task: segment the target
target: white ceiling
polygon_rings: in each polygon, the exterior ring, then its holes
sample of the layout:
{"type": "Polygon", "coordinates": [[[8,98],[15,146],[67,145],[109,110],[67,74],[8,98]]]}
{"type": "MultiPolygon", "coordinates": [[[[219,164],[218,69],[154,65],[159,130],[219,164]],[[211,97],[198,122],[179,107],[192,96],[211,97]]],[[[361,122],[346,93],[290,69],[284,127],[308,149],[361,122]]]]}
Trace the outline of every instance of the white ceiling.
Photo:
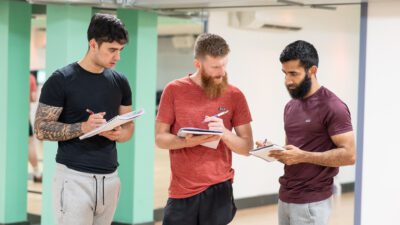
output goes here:
{"type": "Polygon", "coordinates": [[[253,7],[258,6],[262,7],[275,6],[281,6],[290,5],[289,2],[298,3],[306,5],[319,4],[350,4],[359,3],[363,0],[292,0],[287,3],[276,0],[220,0],[216,1],[204,0],[136,0],[134,3],[135,5],[148,8],[185,8],[203,8],[238,7],[253,7]]]}
{"type": "Polygon", "coordinates": [[[202,20],[207,17],[208,11],[251,11],[275,8],[305,8],[317,8],[325,10],[335,10],[339,5],[358,4],[365,2],[379,2],[400,1],[398,0],[25,0],[34,4],[46,4],[50,3],[55,4],[67,4],[87,5],[106,10],[111,9],[111,11],[117,8],[134,8],[144,10],[155,11],[161,16],[169,16],[173,17],[198,19],[202,20]]]}
{"type": "MultiPolygon", "coordinates": [[[[108,8],[112,9],[119,8],[123,6],[131,8],[137,8],[157,11],[159,15],[187,18],[203,21],[207,16],[208,11],[214,11],[224,10],[236,12],[237,11],[250,11],[269,10],[269,16],[272,24],[277,21],[280,22],[283,20],[279,14],[272,12],[276,10],[294,10],[293,15],[299,10],[310,10],[310,6],[316,5],[325,7],[325,9],[335,9],[336,5],[355,4],[359,4],[367,0],[291,0],[287,1],[279,0],[196,0],[26,0],[32,3],[41,3],[39,4],[57,3],[83,4],[105,9],[108,8]],[[295,3],[301,3],[296,5],[295,3]],[[271,16],[277,14],[277,16],[271,16]]],[[[191,24],[179,24],[173,23],[172,27],[167,24],[159,24],[159,33],[167,35],[176,34],[198,33],[203,31],[202,22],[200,28],[198,23],[194,22],[191,24]],[[196,29],[195,32],[190,30],[196,29]]],[[[368,2],[378,2],[395,1],[397,0],[368,0],[368,2]]]]}
{"type": "Polygon", "coordinates": [[[111,7],[120,6],[138,8],[144,8],[156,10],[165,9],[202,9],[225,8],[258,7],[264,7],[285,6],[298,4],[307,6],[314,5],[331,5],[354,4],[358,4],[362,2],[372,2],[397,1],[395,0],[285,0],[215,0],[25,0],[32,3],[61,3],[82,4],[98,6],[111,7]]]}

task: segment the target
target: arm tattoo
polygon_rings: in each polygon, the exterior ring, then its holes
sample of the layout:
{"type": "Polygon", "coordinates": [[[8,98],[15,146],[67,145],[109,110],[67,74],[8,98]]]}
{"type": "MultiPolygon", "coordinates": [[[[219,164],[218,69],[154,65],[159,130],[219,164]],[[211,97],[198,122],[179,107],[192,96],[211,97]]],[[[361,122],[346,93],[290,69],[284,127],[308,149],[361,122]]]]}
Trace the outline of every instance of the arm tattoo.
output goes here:
{"type": "Polygon", "coordinates": [[[72,139],[77,137],[83,134],[81,130],[81,124],[83,123],[68,124],[57,122],[58,119],[63,109],[62,107],[55,107],[39,103],[35,119],[35,132],[38,139],[42,140],[44,139],[52,141],[63,141],[72,139]]]}

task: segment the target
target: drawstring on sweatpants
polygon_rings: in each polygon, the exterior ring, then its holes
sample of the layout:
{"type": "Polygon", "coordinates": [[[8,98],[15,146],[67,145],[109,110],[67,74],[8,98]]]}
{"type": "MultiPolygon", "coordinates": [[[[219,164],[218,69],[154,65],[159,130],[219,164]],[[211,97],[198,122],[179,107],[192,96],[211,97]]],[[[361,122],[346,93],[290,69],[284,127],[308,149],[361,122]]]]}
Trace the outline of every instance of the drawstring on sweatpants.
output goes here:
{"type": "Polygon", "coordinates": [[[98,194],[97,189],[97,179],[95,175],[93,177],[95,180],[95,184],[96,188],[95,186],[96,191],[94,192],[96,192],[95,195],[95,203],[94,212],[96,212],[97,206],[97,192],[98,194]]]}
{"type": "MultiPolygon", "coordinates": [[[[95,198],[95,203],[94,212],[96,212],[97,206],[97,198],[98,190],[97,177],[94,175],[93,177],[95,181],[96,190],[95,193],[96,191],[95,198]]],[[[103,207],[105,204],[105,191],[104,193],[105,188],[104,185],[105,187],[104,183],[106,182],[104,182],[106,177],[104,175],[102,178],[102,193],[103,207]]]]}

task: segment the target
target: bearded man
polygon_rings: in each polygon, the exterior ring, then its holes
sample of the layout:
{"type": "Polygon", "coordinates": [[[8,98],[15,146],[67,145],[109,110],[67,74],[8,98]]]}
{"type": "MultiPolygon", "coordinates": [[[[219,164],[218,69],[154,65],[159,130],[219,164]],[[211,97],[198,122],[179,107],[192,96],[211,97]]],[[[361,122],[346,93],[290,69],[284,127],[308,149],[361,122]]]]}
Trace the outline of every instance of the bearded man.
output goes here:
{"type": "MultiPolygon", "coordinates": [[[[297,41],[288,45],[281,53],[280,60],[285,78],[285,85],[292,99],[287,104],[284,111],[284,124],[286,135],[286,151],[271,151],[271,156],[276,158],[285,165],[284,174],[279,180],[280,184],[278,208],[279,220],[279,225],[327,225],[331,209],[331,200],[333,185],[333,177],[337,175],[340,166],[355,164],[355,145],[354,136],[349,109],[334,93],[319,84],[316,77],[319,59],[317,51],[313,45],[304,41],[297,41]]],[[[261,142],[256,142],[259,147],[261,142]]]]}
{"type": "Polygon", "coordinates": [[[194,52],[194,65],[196,69],[195,73],[169,83],[164,90],[161,99],[156,124],[156,143],[160,148],[169,150],[171,169],[171,178],[169,190],[169,198],[164,211],[163,225],[226,225],[232,220],[236,212],[233,196],[232,187],[234,172],[232,165],[232,152],[247,156],[253,145],[252,131],[250,123],[252,119],[246,99],[240,90],[228,83],[226,68],[228,62],[229,46],[223,38],[214,34],[202,34],[196,40],[194,52]],[[222,131],[223,135],[216,150],[201,145],[201,144],[219,139],[219,136],[211,135],[187,136],[181,139],[176,134],[181,127],[194,127],[222,131]],[[220,117],[210,116],[225,111],[229,112],[220,117]],[[235,134],[231,130],[235,128],[235,134]]]}

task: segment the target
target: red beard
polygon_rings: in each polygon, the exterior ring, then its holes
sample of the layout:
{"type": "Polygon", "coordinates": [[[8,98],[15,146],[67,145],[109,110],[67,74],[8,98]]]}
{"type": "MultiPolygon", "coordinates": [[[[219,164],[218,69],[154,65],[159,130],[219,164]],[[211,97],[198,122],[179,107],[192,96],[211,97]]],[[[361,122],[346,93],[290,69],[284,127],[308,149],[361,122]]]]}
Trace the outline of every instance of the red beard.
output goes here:
{"type": "Polygon", "coordinates": [[[205,73],[204,70],[201,70],[200,72],[202,83],[206,96],[213,99],[213,98],[217,98],[221,96],[227,87],[228,85],[227,73],[222,78],[222,82],[218,83],[216,83],[215,78],[212,77],[205,73]]]}

